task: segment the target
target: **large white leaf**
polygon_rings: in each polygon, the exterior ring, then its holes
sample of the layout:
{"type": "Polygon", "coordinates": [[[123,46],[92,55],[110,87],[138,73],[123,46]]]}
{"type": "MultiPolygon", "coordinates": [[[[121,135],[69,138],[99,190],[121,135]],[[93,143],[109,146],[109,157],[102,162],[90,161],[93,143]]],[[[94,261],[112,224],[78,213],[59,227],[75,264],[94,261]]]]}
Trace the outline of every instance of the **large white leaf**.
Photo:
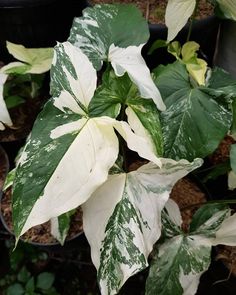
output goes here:
{"type": "Polygon", "coordinates": [[[51,138],[55,139],[69,133],[78,132],[78,134],[70,146],[57,166],[54,172],[50,177],[41,195],[35,203],[21,231],[21,235],[34,225],[40,224],[52,218],[60,215],[77,207],[88,199],[93,191],[99,187],[107,178],[109,169],[113,166],[118,154],[118,140],[111,125],[100,125],[98,119],[88,119],[83,118],[75,122],[69,123],[55,128],[51,133],[51,138]]]}
{"type": "Polygon", "coordinates": [[[165,23],[168,28],[168,34],[167,41],[169,42],[175,38],[178,33],[184,26],[187,22],[190,17],[193,13],[194,9],[196,5],[196,0],[168,0],[165,17],[165,23]]]}
{"type": "Polygon", "coordinates": [[[236,246],[236,214],[233,215],[224,220],[219,229],[216,233],[216,237],[213,241],[213,245],[223,244],[226,245],[232,246],[236,246]]]}
{"type": "Polygon", "coordinates": [[[108,58],[112,65],[117,76],[123,76],[126,71],[130,78],[137,86],[139,90],[142,97],[145,98],[153,99],[158,109],[162,111],[165,110],[165,106],[163,102],[159,91],[155,85],[151,77],[150,72],[141,54],[141,50],[144,44],[137,46],[130,46],[126,48],[121,48],[116,46],[112,44],[109,49],[109,53],[108,58]]]}
{"type": "Polygon", "coordinates": [[[109,176],[107,181],[97,190],[93,194],[89,200],[83,204],[83,227],[86,235],[91,247],[92,260],[98,270],[98,276],[100,283],[102,295],[116,294],[120,288],[128,278],[148,265],[147,259],[152,249],[153,245],[158,239],[161,233],[161,211],[169,197],[170,192],[176,181],[201,164],[201,160],[196,160],[192,163],[185,161],[181,161],[177,162],[170,159],[162,159],[162,169],[152,163],[147,164],[135,171],[125,174],[117,174],[109,176]]]}
{"type": "Polygon", "coordinates": [[[38,74],[43,73],[50,70],[53,56],[53,48],[26,48],[22,45],[12,43],[7,41],[7,48],[10,54],[11,54],[17,59],[24,63],[16,62],[11,63],[1,68],[1,72],[9,74],[10,73],[19,73],[23,74],[27,73],[38,74]]]}
{"type": "Polygon", "coordinates": [[[12,124],[12,122],[6,106],[3,95],[4,84],[7,78],[7,75],[2,73],[0,73],[0,130],[4,130],[5,128],[4,124],[11,126],[12,124]]]}

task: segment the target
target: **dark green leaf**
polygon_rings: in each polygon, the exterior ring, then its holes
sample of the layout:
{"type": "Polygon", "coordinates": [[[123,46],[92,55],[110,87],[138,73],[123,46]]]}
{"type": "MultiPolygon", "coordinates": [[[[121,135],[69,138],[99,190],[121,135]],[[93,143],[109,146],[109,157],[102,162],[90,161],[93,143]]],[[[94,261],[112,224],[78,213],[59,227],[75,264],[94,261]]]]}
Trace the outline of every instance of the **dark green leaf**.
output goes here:
{"type": "Polygon", "coordinates": [[[11,95],[13,96],[8,96],[5,100],[7,108],[9,109],[17,106],[25,102],[25,98],[24,100],[22,97],[15,95],[11,95]]]}
{"type": "Polygon", "coordinates": [[[51,273],[47,272],[42,272],[44,273],[39,274],[37,278],[37,280],[36,287],[43,290],[47,290],[51,288],[53,284],[55,279],[55,275],[51,273]]]}
{"type": "Polygon", "coordinates": [[[31,279],[27,282],[26,287],[25,285],[26,291],[27,291],[31,293],[33,293],[33,292],[35,289],[35,282],[33,277],[31,277],[31,279]]]}
{"type": "Polygon", "coordinates": [[[207,87],[193,87],[190,82],[188,74],[184,65],[177,61],[171,65],[155,70],[155,81],[161,93],[167,108],[166,111],[162,112],[160,117],[163,131],[164,145],[165,156],[175,159],[179,159],[183,158],[190,161],[197,157],[205,157],[214,151],[231,126],[232,115],[229,109],[227,101],[229,93],[222,90],[220,98],[216,97],[207,87]]]}
{"type": "Polygon", "coordinates": [[[160,48],[167,47],[168,44],[166,40],[158,39],[160,40],[156,40],[152,45],[148,52],[148,54],[152,54],[155,50],[160,48]]]}
{"type": "Polygon", "coordinates": [[[24,290],[21,284],[17,283],[15,284],[14,284],[7,288],[6,295],[20,295],[24,294],[24,290]]]}
{"type": "Polygon", "coordinates": [[[31,276],[30,272],[27,270],[25,266],[23,266],[19,272],[17,276],[18,281],[22,283],[26,283],[29,279],[31,276]]]}

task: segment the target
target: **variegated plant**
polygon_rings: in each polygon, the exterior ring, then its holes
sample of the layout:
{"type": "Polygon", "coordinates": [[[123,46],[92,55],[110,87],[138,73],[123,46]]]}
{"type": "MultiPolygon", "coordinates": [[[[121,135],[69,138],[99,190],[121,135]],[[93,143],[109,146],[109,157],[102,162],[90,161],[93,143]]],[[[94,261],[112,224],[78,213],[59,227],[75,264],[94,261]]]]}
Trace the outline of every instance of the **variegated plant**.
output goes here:
{"type": "MultiPolygon", "coordinates": [[[[9,114],[7,106],[6,99],[8,99],[8,105],[15,106],[23,102],[19,97],[5,97],[4,92],[4,85],[11,89],[11,83],[18,83],[16,82],[6,82],[9,75],[10,75],[12,80],[14,76],[24,75],[29,74],[41,74],[46,72],[50,70],[53,54],[53,48],[26,48],[22,45],[15,44],[7,41],[7,46],[8,52],[14,56],[19,61],[10,63],[4,66],[0,70],[0,131],[5,129],[5,125],[8,126],[12,126],[12,121],[9,114]],[[9,85],[5,84],[8,83],[9,85]]],[[[34,83],[31,78],[32,88],[37,88],[37,83],[34,83]]],[[[34,95],[35,89],[32,89],[32,96],[34,95]]]]}
{"type": "MultiPolygon", "coordinates": [[[[34,226],[50,220],[52,234],[63,244],[69,227],[70,217],[76,207],[83,206],[83,229],[91,247],[92,260],[97,269],[99,283],[102,295],[115,295],[128,278],[148,266],[148,256],[161,235],[163,224],[166,229],[166,220],[161,218],[163,210],[173,186],[177,181],[202,164],[202,160],[198,158],[212,151],[230,127],[232,117],[225,98],[231,98],[234,87],[214,86],[217,82],[217,70],[207,81],[208,85],[195,85],[194,90],[184,64],[178,61],[169,67],[157,69],[152,76],[141,55],[141,50],[149,36],[147,24],[133,5],[100,5],[84,10],[83,17],[75,18],[68,41],[58,44],[54,49],[54,56],[51,69],[51,98],[37,118],[30,136],[17,164],[13,186],[13,220],[16,240],[29,229],[34,226]],[[203,112],[201,119],[211,111],[208,130],[214,133],[208,145],[192,140],[194,134],[205,141],[205,120],[190,127],[196,111],[203,112]],[[148,162],[132,172],[127,157],[127,150],[133,151],[148,162]]],[[[209,239],[199,240],[199,228],[196,227],[197,242],[195,246],[200,257],[205,259],[195,276],[205,269],[208,263],[209,241],[202,254],[202,244],[209,239]]],[[[176,266],[177,274],[185,276],[192,275],[191,270],[176,266]]],[[[170,239],[181,232],[177,224],[170,239]]],[[[152,289],[147,286],[147,294],[160,294],[152,289]]],[[[222,213],[221,223],[229,213],[228,209],[222,213]]],[[[173,278],[173,283],[179,284],[179,276],[173,278]]],[[[216,234],[213,230],[205,234],[212,237],[216,234]]],[[[161,285],[166,278],[164,273],[160,279],[161,285]]],[[[180,237],[176,244],[182,244],[180,237]]],[[[195,58],[196,47],[192,53],[195,58]]],[[[163,272],[168,270],[163,266],[163,272]]]]}
{"type": "MultiPolygon", "coordinates": [[[[178,33],[185,25],[189,19],[194,13],[197,8],[199,0],[168,0],[165,17],[165,22],[168,29],[168,36],[167,38],[168,42],[174,39],[178,33]]],[[[214,4],[216,8],[219,15],[225,18],[236,20],[236,2],[233,0],[208,0],[213,4],[214,4]]]]}

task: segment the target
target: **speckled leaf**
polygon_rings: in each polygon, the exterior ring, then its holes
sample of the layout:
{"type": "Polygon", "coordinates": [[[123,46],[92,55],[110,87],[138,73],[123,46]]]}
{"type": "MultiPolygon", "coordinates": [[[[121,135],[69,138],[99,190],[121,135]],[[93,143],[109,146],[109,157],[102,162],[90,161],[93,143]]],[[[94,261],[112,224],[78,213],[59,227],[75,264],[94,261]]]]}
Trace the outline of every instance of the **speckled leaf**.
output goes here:
{"type": "Polygon", "coordinates": [[[8,74],[12,73],[21,74],[31,73],[34,74],[40,74],[46,72],[50,70],[53,56],[53,48],[26,48],[22,45],[12,43],[7,40],[7,48],[10,54],[12,54],[14,57],[23,62],[12,62],[1,68],[1,72],[8,74]]]}
{"type": "Polygon", "coordinates": [[[180,211],[175,201],[169,200],[162,212],[163,236],[164,240],[157,244],[154,253],[154,258],[150,270],[146,285],[146,295],[154,295],[158,294],[162,295],[192,295],[196,293],[201,274],[208,269],[211,259],[211,246],[218,240],[214,237],[227,219],[230,213],[229,208],[223,204],[207,204],[198,209],[194,216],[190,225],[190,230],[188,234],[181,229],[181,222],[180,211]]]}
{"type": "Polygon", "coordinates": [[[211,259],[211,245],[209,241],[200,236],[188,236],[183,234],[174,237],[167,240],[156,248],[155,255],[152,261],[148,278],[146,282],[146,295],[194,295],[196,292],[201,274],[208,269],[211,259]]]}
{"type": "Polygon", "coordinates": [[[78,47],[80,47],[92,62],[96,69],[100,69],[103,61],[108,59],[108,54],[110,46],[113,44],[120,47],[125,48],[132,45],[135,46],[146,43],[149,37],[148,24],[142,16],[140,11],[133,5],[127,5],[117,4],[113,5],[109,4],[104,5],[96,5],[92,8],[86,8],[83,12],[83,17],[75,18],[73,24],[70,35],[69,41],[78,47]]]}
{"type": "Polygon", "coordinates": [[[69,100],[64,93],[63,99],[58,100],[58,105],[56,106],[62,110],[66,109],[70,109],[75,112],[78,112],[84,115],[88,112],[88,107],[96,89],[97,77],[96,71],[91,63],[83,52],[68,42],[60,43],[55,47],[55,51],[52,64],[50,89],[53,96],[59,96],[62,92],[66,92],[72,97],[69,100]],[[63,109],[61,108],[64,103],[63,109]]]}
{"type": "Polygon", "coordinates": [[[168,28],[168,34],[167,41],[169,42],[175,38],[178,33],[184,26],[185,25],[192,14],[196,5],[196,0],[180,0],[182,1],[176,0],[168,0],[168,3],[166,8],[165,19],[165,23],[168,28]]]}
{"type": "MultiPolygon", "coordinates": [[[[228,93],[222,92],[220,97],[209,93],[210,86],[193,87],[190,83],[189,77],[186,68],[178,61],[170,65],[158,68],[154,71],[156,77],[155,81],[162,94],[167,110],[160,114],[160,118],[163,132],[165,156],[176,159],[184,158],[190,160],[199,157],[205,157],[215,150],[224,136],[230,128],[232,119],[232,115],[229,110],[228,99],[228,93]]],[[[213,91],[217,91],[217,86],[215,86],[213,91]]]]}
{"type": "Polygon", "coordinates": [[[152,163],[144,165],[137,170],[129,173],[117,174],[109,176],[108,180],[101,186],[83,206],[83,227],[91,248],[92,259],[98,271],[98,277],[100,284],[102,295],[108,295],[116,294],[121,287],[128,278],[147,266],[147,258],[151,251],[154,244],[160,236],[161,230],[161,211],[169,197],[170,191],[177,180],[181,178],[189,172],[201,165],[202,161],[199,159],[191,163],[184,160],[177,162],[170,159],[161,159],[162,165],[162,169],[152,163]]]}
{"type": "Polygon", "coordinates": [[[5,129],[4,123],[5,124],[11,126],[12,124],[12,122],[6,106],[6,104],[4,100],[3,94],[4,84],[5,83],[7,79],[7,75],[6,74],[0,73],[0,131],[5,129]]]}

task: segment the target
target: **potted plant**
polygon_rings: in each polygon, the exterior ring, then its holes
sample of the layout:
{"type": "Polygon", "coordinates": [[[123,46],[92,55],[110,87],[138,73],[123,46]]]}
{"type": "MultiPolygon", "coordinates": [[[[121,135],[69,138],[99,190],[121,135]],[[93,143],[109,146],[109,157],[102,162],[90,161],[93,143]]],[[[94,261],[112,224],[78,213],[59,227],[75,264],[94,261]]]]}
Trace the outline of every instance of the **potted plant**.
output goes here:
{"type": "Polygon", "coordinates": [[[208,202],[195,213],[187,233],[181,227],[181,219],[178,207],[173,201],[169,201],[169,194],[176,181],[202,165],[202,158],[212,153],[227,132],[231,130],[233,113],[232,102],[236,92],[236,83],[227,73],[220,69],[207,70],[206,64],[197,57],[198,44],[191,42],[182,47],[176,42],[169,48],[178,60],[172,64],[158,67],[151,75],[141,55],[141,49],[148,39],[148,25],[133,5],[99,5],[85,10],[82,18],[75,18],[68,41],[56,45],[51,70],[51,98],[39,115],[17,165],[13,188],[13,219],[16,242],[29,228],[50,220],[54,222],[54,233],[60,241],[64,240],[66,223],[60,227],[61,216],[81,205],[83,210],[83,228],[91,248],[92,259],[97,269],[101,294],[116,294],[128,278],[148,266],[148,258],[154,247],[154,256],[147,284],[146,294],[166,294],[195,294],[200,276],[209,266],[212,246],[217,244],[236,245],[235,228],[236,216],[231,214],[227,201],[208,202]],[[130,162],[141,161],[134,171],[130,171],[130,162]],[[102,77],[97,86],[97,70],[102,77]]]}

